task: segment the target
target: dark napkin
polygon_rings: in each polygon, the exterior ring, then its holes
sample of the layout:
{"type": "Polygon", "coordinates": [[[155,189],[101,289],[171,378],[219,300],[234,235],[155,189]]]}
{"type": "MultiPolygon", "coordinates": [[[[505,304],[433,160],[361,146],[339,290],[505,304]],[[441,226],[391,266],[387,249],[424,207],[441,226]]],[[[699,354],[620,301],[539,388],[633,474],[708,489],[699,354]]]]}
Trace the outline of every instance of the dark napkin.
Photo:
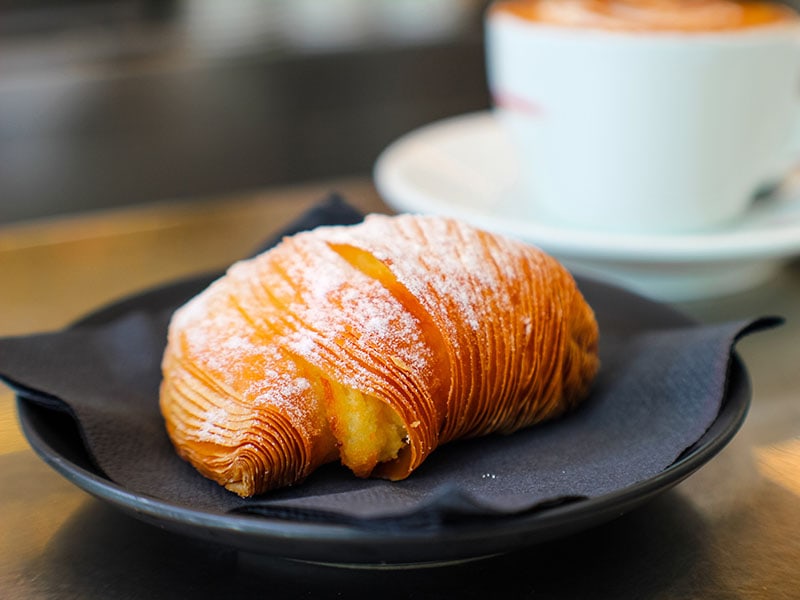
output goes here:
{"type": "MultiPolygon", "coordinates": [[[[593,281],[579,280],[580,287],[597,315],[601,333],[601,370],[588,401],[567,417],[506,436],[496,435],[442,446],[406,481],[359,480],[339,465],[325,465],[302,484],[245,501],[204,478],[177,457],[167,437],[157,406],[161,356],[172,311],[219,275],[209,274],[156,289],[99,310],[65,331],[0,339],[0,376],[25,401],[73,415],[91,458],[107,477],[129,491],[184,506],[215,512],[244,512],[274,517],[374,525],[428,523],[455,517],[515,514],[575,499],[596,497],[625,488],[659,474],[701,437],[717,417],[726,392],[735,342],[741,337],[779,322],[768,318],[706,326],[698,325],[671,309],[622,290],[593,281]]],[[[338,197],[331,197],[287,228],[287,234],[319,225],[356,222],[362,217],[338,197]]]]}

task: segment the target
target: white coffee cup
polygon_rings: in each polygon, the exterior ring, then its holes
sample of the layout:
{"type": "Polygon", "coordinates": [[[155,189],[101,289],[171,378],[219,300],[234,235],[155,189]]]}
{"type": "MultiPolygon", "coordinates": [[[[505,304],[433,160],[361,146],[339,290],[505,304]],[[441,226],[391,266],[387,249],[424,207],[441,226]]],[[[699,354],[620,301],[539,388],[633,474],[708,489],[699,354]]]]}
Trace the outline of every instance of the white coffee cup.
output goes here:
{"type": "Polygon", "coordinates": [[[722,226],[745,213],[758,190],[780,178],[794,160],[800,110],[800,24],[794,22],[717,32],[619,31],[558,26],[527,19],[508,12],[490,10],[486,22],[487,74],[497,116],[515,143],[529,206],[518,209],[554,223],[597,230],[631,232],[690,232],[722,226]]]}

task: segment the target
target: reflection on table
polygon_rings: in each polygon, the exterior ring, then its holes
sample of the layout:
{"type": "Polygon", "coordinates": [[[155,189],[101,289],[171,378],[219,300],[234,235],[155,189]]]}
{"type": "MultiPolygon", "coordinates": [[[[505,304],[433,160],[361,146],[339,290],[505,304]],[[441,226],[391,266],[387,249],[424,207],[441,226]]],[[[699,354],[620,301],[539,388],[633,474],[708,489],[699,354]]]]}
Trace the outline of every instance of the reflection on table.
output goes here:
{"type": "Polygon", "coordinates": [[[192,197],[237,193],[271,184],[368,174],[379,151],[403,132],[448,115],[486,108],[489,103],[484,71],[482,15],[486,0],[271,0],[267,2],[196,0],[175,1],[13,0],[0,5],[0,194],[0,223],[107,207],[192,197]]]}

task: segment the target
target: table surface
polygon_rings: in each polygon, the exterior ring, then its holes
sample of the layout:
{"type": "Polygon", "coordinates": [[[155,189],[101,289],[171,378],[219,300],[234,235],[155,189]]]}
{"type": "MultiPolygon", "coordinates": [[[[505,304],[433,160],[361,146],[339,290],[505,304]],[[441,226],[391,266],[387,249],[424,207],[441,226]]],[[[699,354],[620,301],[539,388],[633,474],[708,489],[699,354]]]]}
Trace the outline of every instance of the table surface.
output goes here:
{"type": "MultiPolygon", "coordinates": [[[[269,593],[270,597],[350,597],[364,591],[380,591],[381,597],[484,597],[591,598],[800,598],[800,403],[796,398],[800,385],[800,264],[790,264],[772,282],[737,296],[681,304],[679,308],[706,323],[775,313],[788,319],[783,327],[742,340],[738,348],[753,382],[753,404],[743,428],[721,454],[681,484],[638,509],[593,529],[503,556],[460,565],[405,571],[351,570],[248,555],[165,531],[123,514],[78,489],[46,466],[30,449],[17,425],[12,392],[0,390],[0,598],[206,598],[269,593]]],[[[0,227],[0,336],[58,329],[98,306],[141,289],[186,275],[221,268],[257,247],[259,242],[334,189],[364,211],[388,211],[368,180],[346,179],[222,198],[158,204],[0,227]]]]}

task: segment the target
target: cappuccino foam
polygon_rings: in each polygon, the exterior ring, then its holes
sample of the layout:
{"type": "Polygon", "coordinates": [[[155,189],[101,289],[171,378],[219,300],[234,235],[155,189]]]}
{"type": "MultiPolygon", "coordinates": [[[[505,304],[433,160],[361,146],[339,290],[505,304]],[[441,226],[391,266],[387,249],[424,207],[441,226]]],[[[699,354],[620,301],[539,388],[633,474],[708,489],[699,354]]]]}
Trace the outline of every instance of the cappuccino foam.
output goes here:
{"type": "Polygon", "coordinates": [[[798,14],[786,6],[771,2],[748,2],[733,0],[508,0],[495,4],[491,10],[510,13],[525,19],[563,27],[632,31],[656,31],[703,32],[726,31],[798,22],[798,14]]]}

